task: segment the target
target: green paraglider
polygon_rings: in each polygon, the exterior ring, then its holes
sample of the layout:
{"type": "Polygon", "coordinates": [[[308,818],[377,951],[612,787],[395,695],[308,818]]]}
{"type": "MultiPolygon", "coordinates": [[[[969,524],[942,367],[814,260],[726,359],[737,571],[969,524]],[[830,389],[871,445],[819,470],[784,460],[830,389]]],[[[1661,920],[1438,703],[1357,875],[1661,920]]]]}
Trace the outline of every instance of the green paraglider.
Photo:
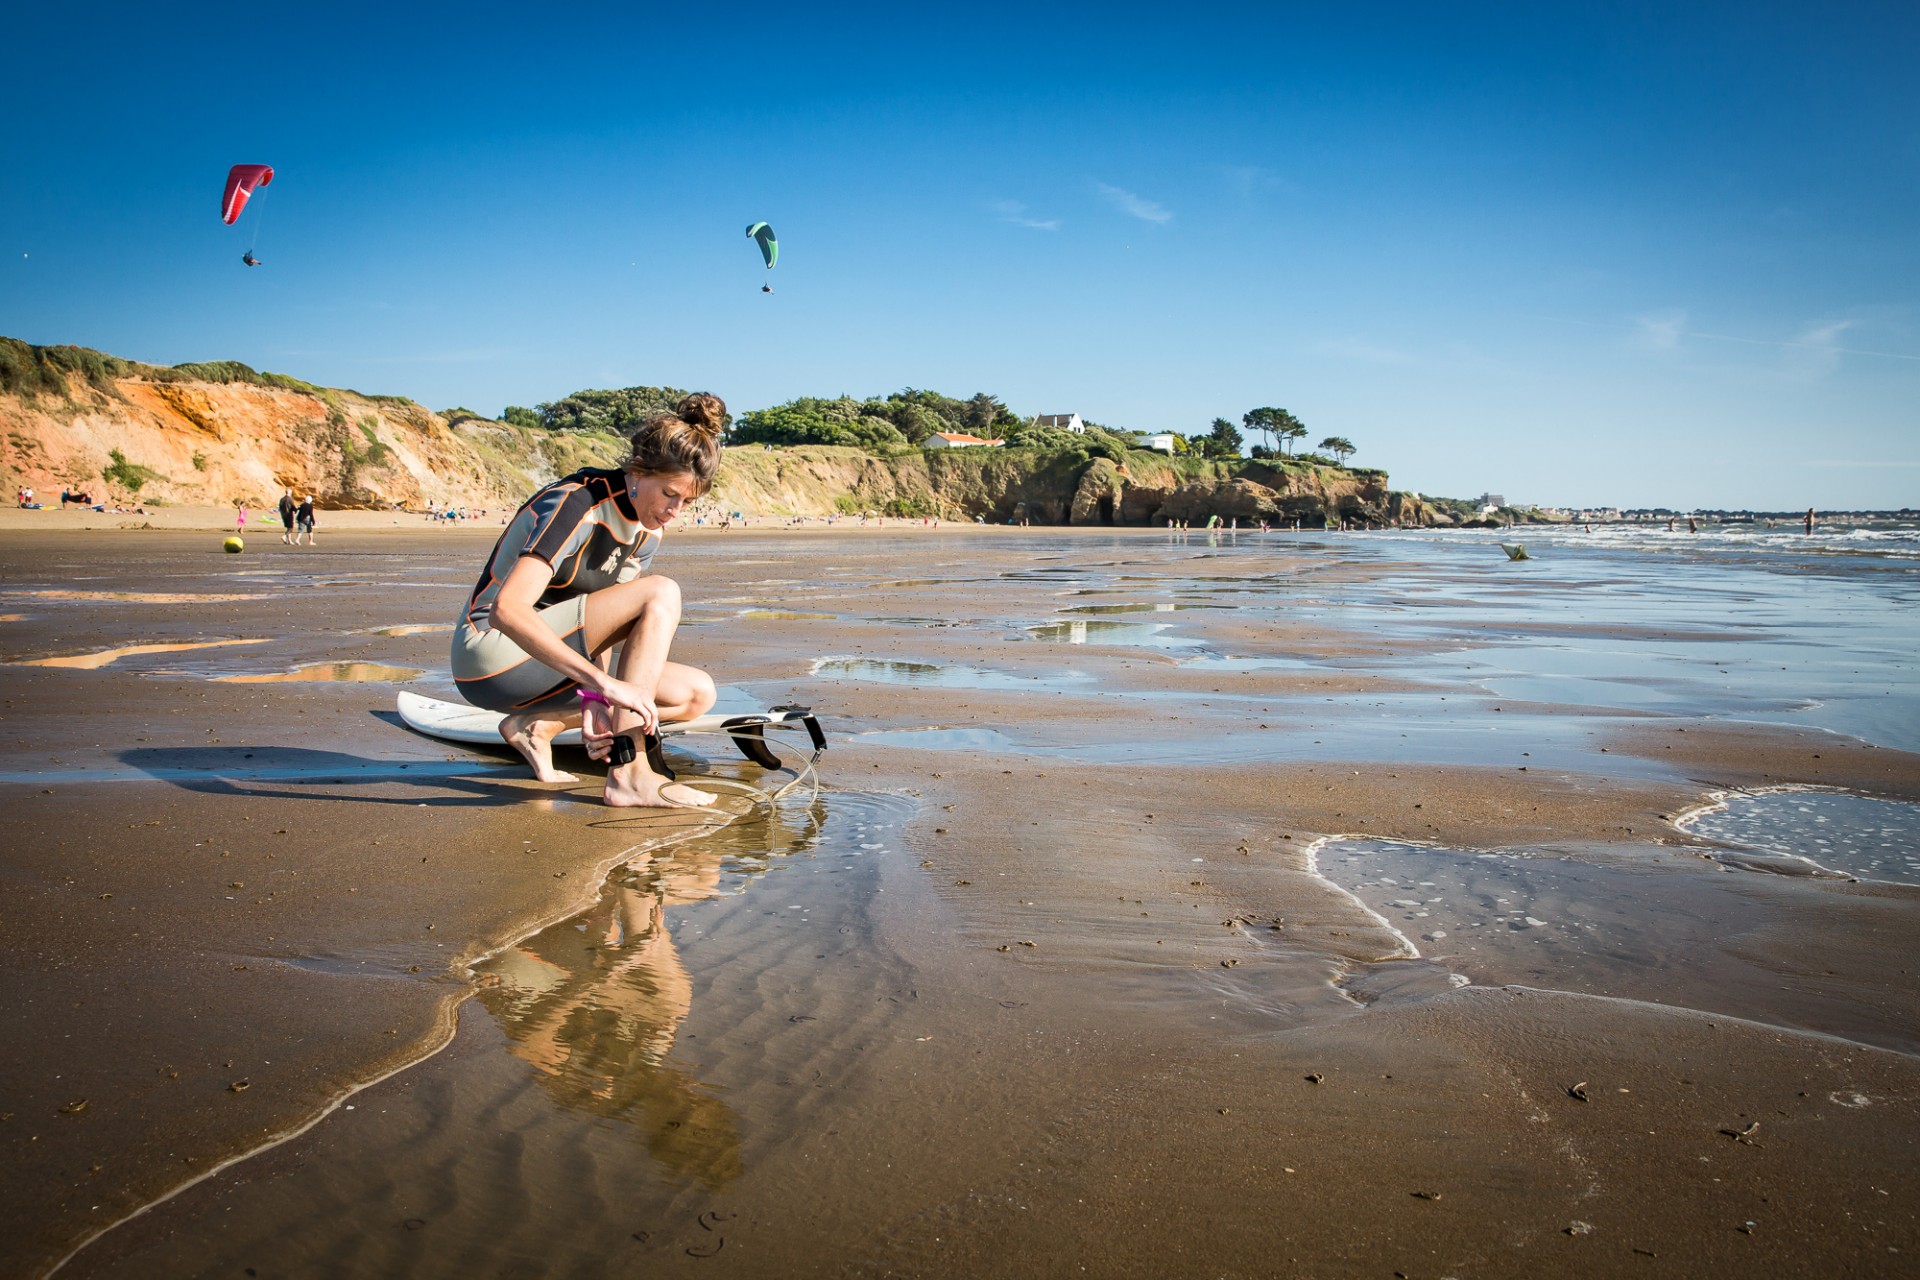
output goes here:
{"type": "Polygon", "coordinates": [[[770,270],[775,266],[778,256],[778,242],[773,230],[767,222],[757,222],[746,228],[746,235],[755,241],[761,251],[766,267],[770,270]]]}

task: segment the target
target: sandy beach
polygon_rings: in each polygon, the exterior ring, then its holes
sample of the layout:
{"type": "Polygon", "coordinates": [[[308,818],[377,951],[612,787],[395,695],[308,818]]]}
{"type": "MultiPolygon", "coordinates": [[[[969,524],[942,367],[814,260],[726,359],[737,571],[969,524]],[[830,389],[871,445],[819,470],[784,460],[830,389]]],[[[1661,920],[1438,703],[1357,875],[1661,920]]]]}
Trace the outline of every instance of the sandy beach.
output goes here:
{"type": "MultiPolygon", "coordinates": [[[[715,671],[728,707],[811,704],[829,733],[819,789],[766,809],[729,795],[724,815],[610,813],[583,756],[578,785],[535,784],[509,752],[462,748],[410,734],[392,712],[399,689],[450,698],[445,635],[498,526],[430,527],[419,516],[324,512],[314,549],[255,527],[241,556],[220,553],[230,512],[166,507],[142,516],[0,510],[0,779],[11,827],[5,902],[6,1274],[145,1277],[225,1274],[1143,1276],[1911,1275],[1920,1245],[1920,732],[1905,545],[1535,536],[1533,560],[1510,564],[1489,535],[1179,535],[1143,530],[885,526],[676,530],[657,562],[689,602],[675,656],[715,671]]],[[[670,749],[685,773],[779,782],[711,739],[670,749]]]]}

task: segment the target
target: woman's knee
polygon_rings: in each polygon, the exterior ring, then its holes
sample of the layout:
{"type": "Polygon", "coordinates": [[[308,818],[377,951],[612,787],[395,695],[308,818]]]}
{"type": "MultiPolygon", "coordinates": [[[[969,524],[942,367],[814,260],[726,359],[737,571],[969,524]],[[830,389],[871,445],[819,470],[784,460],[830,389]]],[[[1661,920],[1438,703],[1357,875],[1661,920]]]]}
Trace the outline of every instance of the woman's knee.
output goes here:
{"type": "Polygon", "coordinates": [[[717,702],[717,687],[712,675],[701,669],[689,668],[689,702],[693,716],[704,714],[717,702]]]}
{"type": "Polygon", "coordinates": [[[656,691],[656,702],[662,709],[670,709],[674,718],[692,718],[706,713],[717,702],[717,687],[711,675],[704,670],[670,662],[663,671],[661,682],[656,691]]]}
{"type": "Polygon", "coordinates": [[[640,588],[643,598],[649,606],[657,607],[666,606],[677,610],[681,604],[681,590],[676,580],[660,575],[648,575],[635,580],[634,585],[640,588]]]}

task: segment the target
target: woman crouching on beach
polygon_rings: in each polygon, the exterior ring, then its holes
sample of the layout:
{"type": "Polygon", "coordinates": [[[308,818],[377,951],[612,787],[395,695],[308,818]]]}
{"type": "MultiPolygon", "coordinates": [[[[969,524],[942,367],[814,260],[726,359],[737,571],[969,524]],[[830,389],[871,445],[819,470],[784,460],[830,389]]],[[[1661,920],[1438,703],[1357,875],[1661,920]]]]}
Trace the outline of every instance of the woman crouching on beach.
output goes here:
{"type": "MultiPolygon", "coordinates": [[[[507,713],[499,731],[546,783],[574,780],[552,764],[551,739],[565,728],[580,726],[591,757],[617,759],[615,736],[655,733],[659,722],[694,719],[715,703],[715,683],[705,671],[667,660],[682,611],[677,583],[647,572],[669,522],[711,487],[719,464],[725,405],[711,394],[695,393],[650,419],[631,438],[631,454],[618,470],[584,469],[540,489],[520,508],[497,543],[456,628],[452,644],[452,670],[463,697],[475,706],[507,713]]],[[[667,781],[650,769],[644,749],[608,771],[603,798],[608,805],[662,807],[710,805],[714,795],[667,781]]]]}

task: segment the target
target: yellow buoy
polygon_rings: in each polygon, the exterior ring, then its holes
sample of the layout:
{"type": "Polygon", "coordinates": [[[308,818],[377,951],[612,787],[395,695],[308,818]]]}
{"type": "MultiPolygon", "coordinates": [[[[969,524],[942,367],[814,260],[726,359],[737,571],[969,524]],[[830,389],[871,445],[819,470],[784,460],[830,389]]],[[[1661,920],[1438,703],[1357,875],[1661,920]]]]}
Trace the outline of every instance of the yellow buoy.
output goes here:
{"type": "Polygon", "coordinates": [[[229,536],[224,540],[223,547],[224,551],[230,554],[237,554],[242,552],[244,548],[244,541],[239,536],[229,536]]]}

